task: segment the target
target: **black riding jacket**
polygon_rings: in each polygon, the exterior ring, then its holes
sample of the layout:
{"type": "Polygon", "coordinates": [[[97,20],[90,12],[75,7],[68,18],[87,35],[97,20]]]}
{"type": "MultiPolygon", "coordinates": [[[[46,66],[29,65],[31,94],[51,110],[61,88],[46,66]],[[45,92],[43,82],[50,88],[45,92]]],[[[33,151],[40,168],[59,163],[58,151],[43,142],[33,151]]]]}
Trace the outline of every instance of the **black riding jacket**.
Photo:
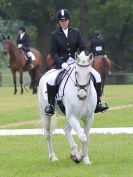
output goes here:
{"type": "Polygon", "coordinates": [[[21,35],[18,35],[16,43],[18,47],[18,44],[22,44],[22,49],[26,52],[30,51],[29,50],[29,36],[26,32],[21,39],[20,36],[21,35]]]}
{"type": "Polygon", "coordinates": [[[104,55],[105,53],[105,45],[103,39],[100,37],[95,36],[95,37],[91,39],[91,42],[90,49],[94,56],[100,55],[104,55]]]}
{"type": "Polygon", "coordinates": [[[67,61],[69,57],[75,58],[75,52],[80,51],[80,52],[84,50],[85,51],[87,51],[83,37],[82,38],[80,31],[78,29],[70,28],[69,26],[68,31],[68,37],[66,37],[62,29],[60,28],[57,30],[53,32],[52,31],[51,38],[51,44],[50,53],[54,61],[55,67],[56,68],[60,68],[62,63],[67,61]]]}

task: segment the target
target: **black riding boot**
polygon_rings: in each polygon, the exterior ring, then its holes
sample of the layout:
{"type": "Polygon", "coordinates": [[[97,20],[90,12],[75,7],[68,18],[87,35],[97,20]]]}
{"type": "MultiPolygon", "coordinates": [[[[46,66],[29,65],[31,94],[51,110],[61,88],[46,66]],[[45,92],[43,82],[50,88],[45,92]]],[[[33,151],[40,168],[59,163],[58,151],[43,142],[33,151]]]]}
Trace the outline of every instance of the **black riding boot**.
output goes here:
{"type": "Polygon", "coordinates": [[[45,111],[46,115],[52,116],[54,114],[55,108],[54,106],[55,104],[56,88],[56,87],[54,84],[53,86],[48,84],[47,82],[47,88],[48,102],[49,104],[46,106],[45,111]]]}
{"type": "Polygon", "coordinates": [[[96,83],[95,87],[97,94],[97,105],[95,111],[95,113],[102,112],[106,112],[109,108],[106,102],[105,105],[102,105],[100,97],[102,96],[101,87],[101,81],[100,83],[96,83]]]}

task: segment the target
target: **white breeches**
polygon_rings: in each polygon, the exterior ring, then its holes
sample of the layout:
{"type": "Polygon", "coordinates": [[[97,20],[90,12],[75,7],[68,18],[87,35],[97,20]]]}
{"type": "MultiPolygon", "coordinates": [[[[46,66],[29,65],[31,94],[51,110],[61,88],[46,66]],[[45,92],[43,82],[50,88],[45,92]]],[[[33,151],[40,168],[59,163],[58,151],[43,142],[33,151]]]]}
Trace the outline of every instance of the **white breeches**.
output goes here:
{"type": "Polygon", "coordinates": [[[95,77],[96,81],[96,83],[102,82],[101,81],[101,77],[99,73],[98,73],[93,67],[91,72],[94,77],[95,77]]]}
{"type": "MultiPolygon", "coordinates": [[[[48,82],[49,85],[55,85],[55,81],[57,77],[57,75],[64,69],[60,68],[62,69],[53,69],[49,70],[46,74],[47,74],[48,82]]],[[[92,71],[91,71],[93,76],[94,76],[96,80],[96,84],[97,83],[101,82],[101,77],[99,73],[93,68],[92,67],[92,71]]],[[[74,59],[71,57],[70,56],[66,63],[69,63],[67,64],[73,66],[75,63],[75,59],[74,59]]]]}

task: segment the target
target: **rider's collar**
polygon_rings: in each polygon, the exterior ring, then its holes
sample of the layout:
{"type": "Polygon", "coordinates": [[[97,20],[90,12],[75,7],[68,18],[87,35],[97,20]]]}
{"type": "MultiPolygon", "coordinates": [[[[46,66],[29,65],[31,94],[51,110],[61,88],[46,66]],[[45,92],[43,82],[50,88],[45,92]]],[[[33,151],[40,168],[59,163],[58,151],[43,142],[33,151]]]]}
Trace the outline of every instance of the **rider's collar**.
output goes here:
{"type": "Polygon", "coordinates": [[[20,34],[20,38],[22,39],[25,33],[26,32],[24,32],[20,34]]]}
{"type": "Polygon", "coordinates": [[[59,27],[59,32],[63,32],[63,31],[68,29],[68,31],[72,28],[69,27],[65,29],[61,29],[63,28],[59,27]]]}

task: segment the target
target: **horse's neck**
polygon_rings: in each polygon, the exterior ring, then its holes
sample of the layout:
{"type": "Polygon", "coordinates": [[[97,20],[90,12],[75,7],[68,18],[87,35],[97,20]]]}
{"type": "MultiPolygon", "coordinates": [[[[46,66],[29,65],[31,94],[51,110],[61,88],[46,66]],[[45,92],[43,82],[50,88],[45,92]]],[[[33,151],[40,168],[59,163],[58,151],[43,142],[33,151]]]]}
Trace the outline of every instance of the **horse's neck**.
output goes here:
{"type": "Polygon", "coordinates": [[[11,50],[9,51],[10,59],[11,59],[15,61],[16,60],[16,56],[13,50],[11,50]]]}
{"type": "Polygon", "coordinates": [[[20,52],[18,48],[13,44],[12,45],[9,51],[10,56],[10,60],[14,61],[16,64],[16,62],[18,59],[20,52]]]}

